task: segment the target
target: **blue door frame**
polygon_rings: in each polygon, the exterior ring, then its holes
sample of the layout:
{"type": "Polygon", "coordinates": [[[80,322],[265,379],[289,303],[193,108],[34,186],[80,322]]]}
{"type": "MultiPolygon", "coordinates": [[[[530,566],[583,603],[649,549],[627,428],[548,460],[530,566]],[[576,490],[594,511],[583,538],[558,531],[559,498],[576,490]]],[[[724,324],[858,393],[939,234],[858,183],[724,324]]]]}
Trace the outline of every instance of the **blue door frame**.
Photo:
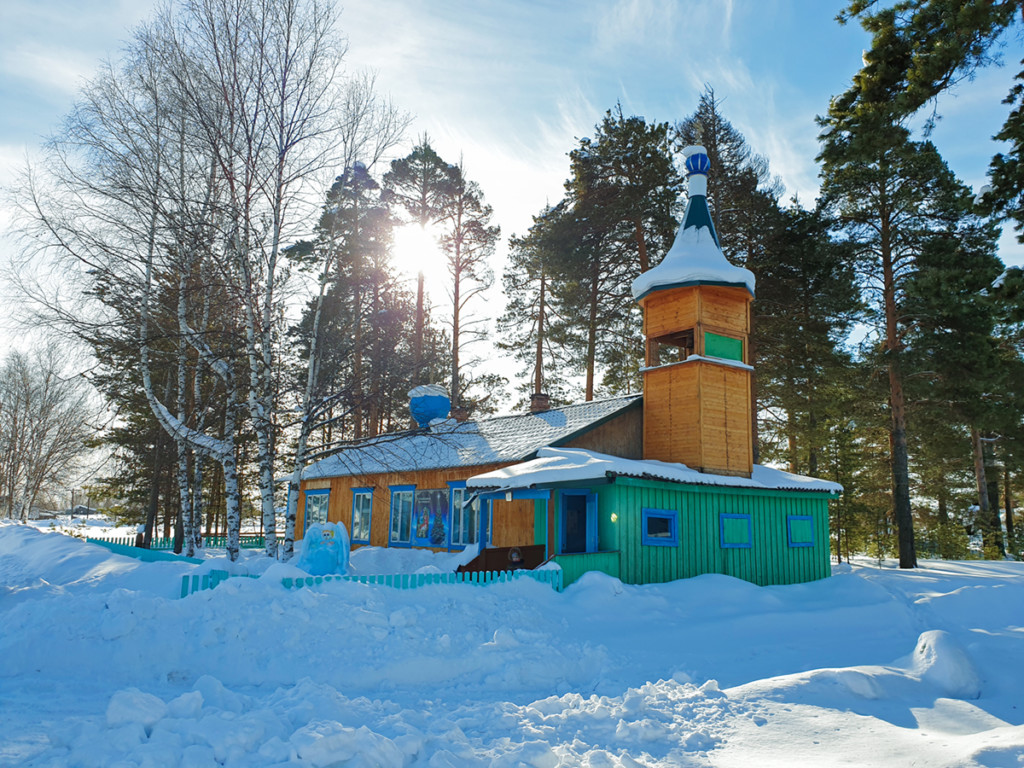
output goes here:
{"type": "Polygon", "coordinates": [[[598,529],[597,496],[592,491],[585,489],[559,490],[558,520],[559,526],[559,554],[566,553],[566,506],[565,501],[567,497],[584,497],[586,505],[586,518],[585,553],[598,552],[598,529]]]}

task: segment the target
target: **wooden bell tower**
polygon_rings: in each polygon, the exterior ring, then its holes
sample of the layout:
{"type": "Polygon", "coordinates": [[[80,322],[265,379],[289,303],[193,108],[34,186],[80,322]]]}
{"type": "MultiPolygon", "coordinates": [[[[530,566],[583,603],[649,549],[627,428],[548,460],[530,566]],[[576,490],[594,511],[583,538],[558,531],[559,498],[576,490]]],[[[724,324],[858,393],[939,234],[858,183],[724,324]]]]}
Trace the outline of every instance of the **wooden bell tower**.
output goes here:
{"type": "Polygon", "coordinates": [[[636,279],[631,289],[643,309],[645,338],[643,458],[680,463],[703,472],[749,477],[752,470],[751,368],[749,361],[750,306],[754,290],[753,273],[729,263],[721,250],[706,201],[706,181],[710,163],[703,147],[688,147],[685,151],[689,196],[683,224],[669,253],[661,263],[636,279]]]}

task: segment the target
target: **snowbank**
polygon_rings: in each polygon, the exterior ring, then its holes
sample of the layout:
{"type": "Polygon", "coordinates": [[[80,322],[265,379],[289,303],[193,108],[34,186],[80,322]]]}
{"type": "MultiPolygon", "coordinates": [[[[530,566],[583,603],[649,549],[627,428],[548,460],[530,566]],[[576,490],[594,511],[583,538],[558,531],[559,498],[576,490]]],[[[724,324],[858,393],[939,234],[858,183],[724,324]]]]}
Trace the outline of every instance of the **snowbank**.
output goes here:
{"type": "MultiPolygon", "coordinates": [[[[663,585],[631,586],[603,574],[588,574],[561,594],[528,580],[488,587],[435,585],[407,591],[342,582],[287,592],[279,580],[293,566],[273,564],[257,579],[234,579],[184,599],[171,598],[182,573],[206,566],[134,562],[69,537],[0,524],[0,682],[5,708],[0,724],[0,764],[43,766],[500,766],[910,765],[948,766],[1013,765],[1024,748],[1020,608],[1024,603],[1024,570],[1019,563],[928,563],[914,572],[857,565],[821,582],[763,589],[725,576],[710,575],[663,585]]],[[[454,556],[367,548],[352,553],[352,569],[446,568],[454,556]]]]}

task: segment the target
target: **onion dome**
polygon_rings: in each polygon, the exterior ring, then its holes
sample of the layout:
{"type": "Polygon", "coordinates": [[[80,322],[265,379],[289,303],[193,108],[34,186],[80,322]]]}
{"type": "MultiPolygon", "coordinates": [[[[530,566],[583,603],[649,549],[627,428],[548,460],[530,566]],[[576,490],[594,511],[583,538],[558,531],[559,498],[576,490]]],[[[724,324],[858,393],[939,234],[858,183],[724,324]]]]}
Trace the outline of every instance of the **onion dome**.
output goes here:
{"type": "Polygon", "coordinates": [[[754,295],[755,281],[753,272],[730,263],[722,252],[707,203],[707,175],[710,169],[710,161],[704,146],[691,146],[682,150],[685,158],[684,166],[687,173],[688,199],[682,226],[671,248],[661,263],[639,276],[632,284],[632,292],[635,299],[639,300],[653,291],[695,285],[717,285],[743,287],[754,295]]]}

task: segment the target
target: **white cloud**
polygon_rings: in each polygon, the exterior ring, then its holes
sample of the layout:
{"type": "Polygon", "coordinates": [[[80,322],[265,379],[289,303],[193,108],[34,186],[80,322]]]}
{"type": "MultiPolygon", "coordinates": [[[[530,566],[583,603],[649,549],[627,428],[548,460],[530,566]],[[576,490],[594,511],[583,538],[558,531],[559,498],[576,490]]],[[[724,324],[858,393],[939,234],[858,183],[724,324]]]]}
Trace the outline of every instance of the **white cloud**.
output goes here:
{"type": "Polygon", "coordinates": [[[83,52],[70,53],[37,44],[27,43],[16,48],[4,50],[0,55],[0,74],[9,80],[21,80],[48,91],[55,91],[68,97],[72,96],[81,84],[86,74],[95,67],[95,59],[83,52]]]}

